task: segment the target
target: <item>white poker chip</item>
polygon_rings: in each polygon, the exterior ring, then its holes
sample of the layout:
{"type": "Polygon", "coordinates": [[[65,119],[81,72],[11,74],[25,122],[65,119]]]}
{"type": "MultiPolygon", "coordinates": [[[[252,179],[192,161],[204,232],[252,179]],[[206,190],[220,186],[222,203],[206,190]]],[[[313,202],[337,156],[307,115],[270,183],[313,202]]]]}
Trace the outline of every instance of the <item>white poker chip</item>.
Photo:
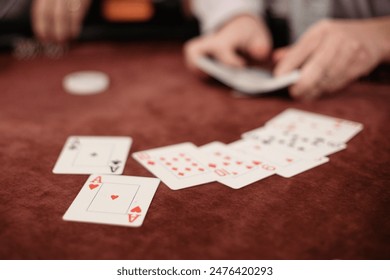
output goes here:
{"type": "Polygon", "coordinates": [[[63,80],[63,86],[66,91],[71,94],[78,95],[89,95],[101,93],[107,89],[109,85],[109,79],[108,75],[102,72],[96,71],[81,71],[79,72],[75,72],[65,76],[63,80]]]}

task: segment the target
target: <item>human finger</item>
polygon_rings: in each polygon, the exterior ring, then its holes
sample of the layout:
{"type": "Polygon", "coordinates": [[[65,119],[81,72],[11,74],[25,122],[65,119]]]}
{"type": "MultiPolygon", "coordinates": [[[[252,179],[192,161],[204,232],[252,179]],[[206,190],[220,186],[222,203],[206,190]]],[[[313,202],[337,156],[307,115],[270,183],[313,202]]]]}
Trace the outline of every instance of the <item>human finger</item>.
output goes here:
{"type": "Polygon", "coordinates": [[[324,89],[324,93],[332,93],[342,88],[348,84],[354,77],[353,73],[354,63],[354,53],[348,45],[348,42],[340,42],[338,49],[338,53],[336,55],[337,59],[334,59],[332,65],[332,71],[328,73],[329,79],[332,82],[327,83],[324,89]]]}
{"type": "Polygon", "coordinates": [[[185,43],[183,50],[184,51],[185,61],[187,66],[190,70],[196,74],[201,75],[202,72],[197,65],[197,60],[202,56],[208,55],[209,54],[211,50],[210,45],[210,40],[212,40],[212,38],[211,38],[207,36],[203,37],[199,37],[191,40],[185,43]]]}
{"type": "Polygon", "coordinates": [[[274,63],[277,63],[283,59],[287,54],[290,50],[291,46],[285,46],[287,47],[283,47],[276,49],[272,55],[272,59],[274,63]]]}
{"type": "Polygon", "coordinates": [[[32,28],[36,37],[41,41],[45,41],[49,39],[50,35],[50,30],[52,22],[52,17],[51,12],[53,8],[54,1],[48,0],[34,0],[32,4],[31,16],[32,20],[32,28]]]}
{"type": "Polygon", "coordinates": [[[245,65],[245,61],[237,52],[235,46],[234,46],[230,44],[221,44],[219,43],[212,46],[212,55],[220,62],[226,65],[234,67],[242,67],[245,65]]]}
{"type": "Polygon", "coordinates": [[[253,58],[258,60],[262,60],[266,59],[269,55],[271,51],[271,48],[270,39],[265,36],[260,35],[261,36],[257,35],[259,36],[256,36],[251,39],[250,40],[247,45],[247,51],[249,55],[253,58]]]}
{"type": "Polygon", "coordinates": [[[324,37],[326,29],[323,27],[325,24],[316,25],[309,29],[296,44],[292,45],[288,52],[279,62],[276,66],[274,72],[275,76],[280,76],[287,73],[299,68],[312,54],[321,43],[324,37]]]}
{"type": "Polygon", "coordinates": [[[55,43],[62,43],[66,42],[69,38],[70,32],[70,20],[67,9],[66,8],[65,1],[61,0],[52,0],[54,3],[53,11],[54,21],[53,19],[52,33],[51,31],[52,36],[51,40],[55,43]]]}
{"type": "Polygon", "coordinates": [[[254,30],[249,36],[249,38],[245,44],[244,51],[248,53],[251,57],[258,60],[262,60],[266,59],[269,55],[272,49],[272,41],[271,36],[267,27],[264,21],[260,18],[258,18],[255,25],[254,30]]]}
{"type": "Polygon", "coordinates": [[[72,38],[76,38],[80,34],[83,20],[88,9],[89,9],[91,2],[90,0],[67,0],[67,9],[69,13],[70,21],[70,37],[72,38]]]}
{"type": "Polygon", "coordinates": [[[316,50],[310,58],[306,61],[301,70],[301,74],[298,82],[291,87],[290,93],[292,97],[300,99],[310,99],[318,97],[319,94],[323,93],[324,89],[326,88],[327,84],[333,82],[329,79],[332,77],[332,64],[337,58],[338,47],[338,43],[331,37],[327,37],[324,41],[316,50]]]}

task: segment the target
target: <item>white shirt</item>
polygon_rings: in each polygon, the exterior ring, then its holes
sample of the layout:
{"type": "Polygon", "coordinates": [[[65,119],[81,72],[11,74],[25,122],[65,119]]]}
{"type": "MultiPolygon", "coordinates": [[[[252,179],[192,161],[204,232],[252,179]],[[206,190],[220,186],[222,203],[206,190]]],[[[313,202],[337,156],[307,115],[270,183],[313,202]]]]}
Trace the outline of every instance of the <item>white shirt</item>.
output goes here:
{"type": "Polygon", "coordinates": [[[284,18],[288,21],[292,40],[296,40],[299,36],[303,34],[307,28],[316,22],[321,19],[330,17],[353,18],[364,18],[376,16],[390,16],[390,0],[192,0],[192,8],[193,12],[198,18],[201,24],[202,33],[209,33],[214,31],[219,27],[232,18],[241,14],[247,14],[255,16],[263,15],[266,8],[270,8],[275,16],[284,18]]]}

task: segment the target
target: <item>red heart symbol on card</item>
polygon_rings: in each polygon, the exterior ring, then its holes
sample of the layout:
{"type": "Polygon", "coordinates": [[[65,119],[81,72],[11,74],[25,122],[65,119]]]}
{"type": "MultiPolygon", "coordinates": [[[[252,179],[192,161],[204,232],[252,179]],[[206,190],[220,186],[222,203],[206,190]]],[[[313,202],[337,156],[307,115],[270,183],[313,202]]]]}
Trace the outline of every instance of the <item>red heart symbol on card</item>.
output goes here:
{"type": "Polygon", "coordinates": [[[293,160],[294,159],[286,158],[287,163],[288,162],[292,162],[293,160]]]}
{"type": "Polygon", "coordinates": [[[118,198],[120,196],[116,195],[111,195],[111,199],[114,200],[118,198]]]}
{"type": "Polygon", "coordinates": [[[209,164],[208,166],[212,168],[216,168],[216,164],[209,164]]]}
{"type": "Polygon", "coordinates": [[[155,164],[154,161],[148,161],[147,164],[150,165],[154,165],[155,164]]]}
{"type": "Polygon", "coordinates": [[[257,161],[253,161],[253,164],[258,165],[262,162],[257,161]]]}
{"type": "Polygon", "coordinates": [[[95,188],[99,187],[99,184],[90,184],[89,187],[91,190],[95,189],[95,188]]]}
{"type": "Polygon", "coordinates": [[[140,212],[142,211],[141,208],[138,206],[130,210],[130,212],[142,213],[140,212]]]}

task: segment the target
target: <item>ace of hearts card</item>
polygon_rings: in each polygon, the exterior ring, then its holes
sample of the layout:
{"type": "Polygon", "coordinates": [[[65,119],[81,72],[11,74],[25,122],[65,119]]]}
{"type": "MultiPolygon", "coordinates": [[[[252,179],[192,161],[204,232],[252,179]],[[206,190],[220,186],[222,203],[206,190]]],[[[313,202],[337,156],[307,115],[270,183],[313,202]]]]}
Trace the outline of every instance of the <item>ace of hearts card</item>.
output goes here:
{"type": "Polygon", "coordinates": [[[86,182],[63,217],[67,221],[74,221],[125,226],[132,227],[138,227],[142,225],[151,202],[158,187],[160,180],[155,178],[127,176],[109,175],[91,175],[86,182]]]}

